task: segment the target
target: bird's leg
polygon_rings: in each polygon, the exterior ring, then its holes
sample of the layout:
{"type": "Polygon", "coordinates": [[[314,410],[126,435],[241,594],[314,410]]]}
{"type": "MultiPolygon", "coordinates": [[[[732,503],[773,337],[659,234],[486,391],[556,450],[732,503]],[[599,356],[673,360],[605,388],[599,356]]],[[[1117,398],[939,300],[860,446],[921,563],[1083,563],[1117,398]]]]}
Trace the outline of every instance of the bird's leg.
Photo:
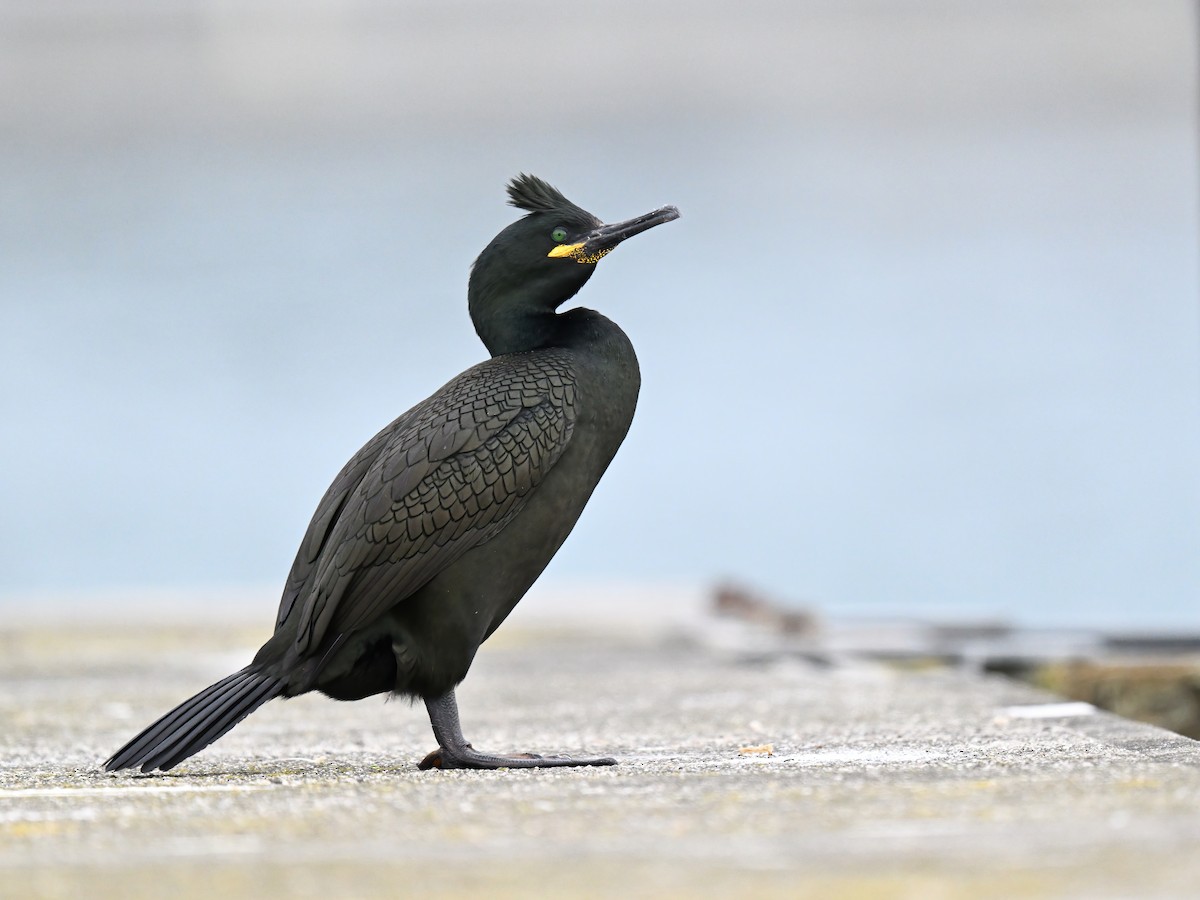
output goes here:
{"type": "Polygon", "coordinates": [[[425,701],[433,731],[440,747],[426,756],[418,766],[422,770],[433,768],[452,769],[486,769],[616,765],[616,760],[612,758],[591,758],[547,757],[529,753],[508,756],[481,752],[474,749],[465,739],[462,732],[454,692],[450,692],[441,697],[425,701]]]}

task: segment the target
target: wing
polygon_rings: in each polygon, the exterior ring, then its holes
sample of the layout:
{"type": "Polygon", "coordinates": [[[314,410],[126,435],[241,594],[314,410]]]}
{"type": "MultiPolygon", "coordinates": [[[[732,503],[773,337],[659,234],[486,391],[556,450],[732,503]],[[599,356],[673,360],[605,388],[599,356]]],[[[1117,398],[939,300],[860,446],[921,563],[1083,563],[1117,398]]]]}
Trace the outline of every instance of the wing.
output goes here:
{"type": "Polygon", "coordinates": [[[364,445],[337,475],[320,502],[302,540],[287,579],[277,615],[276,629],[280,628],[291,614],[298,599],[312,579],[312,575],[331,530],[338,520],[349,498],[407,417],[418,411],[418,407],[393,422],[364,445]]]}
{"type": "Polygon", "coordinates": [[[280,606],[278,627],[295,619],[294,651],[304,656],[320,646],[328,634],[345,633],[366,625],[416,590],[466,552],[501,531],[557,461],[570,440],[575,418],[575,379],[567,353],[555,350],[512,355],[488,361],[462,374],[424,402],[403,415],[368,443],[344,468],[322,500],[303,541],[280,606]]]}

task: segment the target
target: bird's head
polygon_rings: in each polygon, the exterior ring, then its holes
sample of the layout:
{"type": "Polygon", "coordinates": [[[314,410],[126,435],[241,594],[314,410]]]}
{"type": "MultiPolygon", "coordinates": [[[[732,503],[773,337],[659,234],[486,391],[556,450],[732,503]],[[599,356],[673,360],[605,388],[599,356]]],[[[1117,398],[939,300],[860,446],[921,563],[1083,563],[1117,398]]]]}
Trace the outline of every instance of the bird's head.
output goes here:
{"type": "Polygon", "coordinates": [[[568,200],[562,193],[544,180],[523,173],[511,181],[507,188],[510,205],[526,211],[527,215],[503,229],[481,253],[472,266],[469,290],[470,312],[478,333],[493,354],[513,349],[514,330],[531,330],[577,293],[592,275],[598,262],[623,241],[650,228],[680,217],[677,208],[668,206],[623,222],[605,225],[599,218],[568,200]]]}

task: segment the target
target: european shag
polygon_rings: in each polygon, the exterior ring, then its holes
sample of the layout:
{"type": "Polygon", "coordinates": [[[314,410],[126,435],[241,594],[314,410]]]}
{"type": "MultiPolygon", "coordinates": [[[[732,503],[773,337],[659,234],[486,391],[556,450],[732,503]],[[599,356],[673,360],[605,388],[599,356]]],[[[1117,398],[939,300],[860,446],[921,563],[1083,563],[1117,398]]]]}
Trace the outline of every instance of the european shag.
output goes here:
{"type": "Polygon", "coordinates": [[[480,644],[502,623],[562,545],[629,429],[639,392],[640,374],[632,344],[616,323],[585,307],[557,312],[591,277],[599,260],[626,239],[680,215],[671,205],[618,224],[604,224],[540,178],[522,174],[507,186],[510,204],[528,213],[496,236],[472,264],[468,294],[471,319],[491,358],[461,374],[383,429],[347,463],[319,503],[288,575],[272,635],[247,667],[211,685],[156,721],[107,760],[105,769],[167,770],[211,744],[266,701],[316,690],[338,700],[353,700],[386,692],[424,700],[438,746],[419,767],[478,768],[612,765],[615,759],[501,755],[476,751],[462,735],[454,690],[465,677],[480,644]]]}

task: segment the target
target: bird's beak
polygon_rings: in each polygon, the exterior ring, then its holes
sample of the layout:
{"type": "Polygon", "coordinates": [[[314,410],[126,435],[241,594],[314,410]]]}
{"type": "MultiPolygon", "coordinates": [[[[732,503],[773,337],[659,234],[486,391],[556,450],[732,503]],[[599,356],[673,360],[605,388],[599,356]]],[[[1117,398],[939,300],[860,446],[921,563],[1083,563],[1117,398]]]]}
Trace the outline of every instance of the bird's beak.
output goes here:
{"type": "Polygon", "coordinates": [[[557,245],[547,255],[553,258],[571,258],[577,262],[594,264],[624,240],[658,225],[679,218],[680,214],[675,206],[666,206],[651,212],[620,223],[602,225],[585,234],[582,239],[574,243],[557,245]]]}

